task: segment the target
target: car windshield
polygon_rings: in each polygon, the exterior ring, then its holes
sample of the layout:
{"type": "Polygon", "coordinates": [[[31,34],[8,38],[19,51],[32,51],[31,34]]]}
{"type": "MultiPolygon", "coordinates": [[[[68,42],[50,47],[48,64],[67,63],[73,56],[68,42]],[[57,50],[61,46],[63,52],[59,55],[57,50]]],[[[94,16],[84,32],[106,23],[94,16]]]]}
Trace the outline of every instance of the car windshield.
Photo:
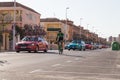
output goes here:
{"type": "Polygon", "coordinates": [[[75,40],[73,40],[72,43],[77,43],[77,41],[75,40]]]}
{"type": "Polygon", "coordinates": [[[79,40],[73,40],[72,43],[81,43],[81,41],[79,40]]]}
{"type": "Polygon", "coordinates": [[[38,38],[36,37],[25,37],[21,40],[24,41],[38,41],[38,38]]]}

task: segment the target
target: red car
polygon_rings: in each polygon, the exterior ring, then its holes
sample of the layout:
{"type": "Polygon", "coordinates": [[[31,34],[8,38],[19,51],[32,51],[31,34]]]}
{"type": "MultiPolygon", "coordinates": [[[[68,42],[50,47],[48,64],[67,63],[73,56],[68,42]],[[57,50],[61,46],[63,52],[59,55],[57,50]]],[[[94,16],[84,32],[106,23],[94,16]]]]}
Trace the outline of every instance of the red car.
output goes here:
{"type": "Polygon", "coordinates": [[[31,36],[27,36],[25,37],[19,42],[17,42],[15,48],[16,52],[25,51],[31,52],[32,51],[36,52],[41,51],[47,52],[48,48],[48,43],[45,39],[41,37],[31,36]]]}
{"type": "Polygon", "coordinates": [[[92,50],[93,49],[93,45],[91,44],[85,44],[86,49],[88,49],[92,50]]]}

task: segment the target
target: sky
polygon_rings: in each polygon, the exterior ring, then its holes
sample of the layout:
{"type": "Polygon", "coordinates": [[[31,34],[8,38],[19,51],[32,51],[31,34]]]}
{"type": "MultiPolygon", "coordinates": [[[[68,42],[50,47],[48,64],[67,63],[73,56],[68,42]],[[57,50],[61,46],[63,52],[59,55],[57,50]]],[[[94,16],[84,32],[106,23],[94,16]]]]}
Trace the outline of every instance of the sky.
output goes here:
{"type": "MultiPolygon", "coordinates": [[[[52,18],[54,17],[60,19],[66,19],[66,8],[69,7],[69,9],[67,9],[67,18],[72,21],[73,21],[75,25],[80,25],[84,27],[84,29],[87,29],[91,31],[89,32],[94,32],[99,35],[99,36],[104,38],[108,38],[109,36],[118,37],[118,34],[120,34],[120,4],[120,0],[16,0],[16,2],[18,2],[24,5],[33,9],[42,15],[41,16],[40,18],[52,18]]],[[[15,0],[0,0],[0,2],[13,1],[15,0]]]]}

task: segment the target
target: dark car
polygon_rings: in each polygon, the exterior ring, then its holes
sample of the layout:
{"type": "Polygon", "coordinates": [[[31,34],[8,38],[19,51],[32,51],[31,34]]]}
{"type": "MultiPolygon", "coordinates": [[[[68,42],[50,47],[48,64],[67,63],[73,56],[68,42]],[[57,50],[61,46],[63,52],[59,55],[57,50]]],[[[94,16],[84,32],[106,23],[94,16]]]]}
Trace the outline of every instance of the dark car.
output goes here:
{"type": "Polygon", "coordinates": [[[72,42],[67,45],[67,49],[69,50],[73,49],[74,50],[78,49],[79,50],[85,50],[86,49],[85,46],[85,42],[81,40],[73,40],[72,42]]]}
{"type": "Polygon", "coordinates": [[[36,52],[41,51],[47,52],[48,48],[48,43],[45,39],[41,37],[31,36],[27,36],[25,37],[19,42],[17,42],[15,48],[16,52],[25,51],[31,52],[32,51],[36,52]]]}

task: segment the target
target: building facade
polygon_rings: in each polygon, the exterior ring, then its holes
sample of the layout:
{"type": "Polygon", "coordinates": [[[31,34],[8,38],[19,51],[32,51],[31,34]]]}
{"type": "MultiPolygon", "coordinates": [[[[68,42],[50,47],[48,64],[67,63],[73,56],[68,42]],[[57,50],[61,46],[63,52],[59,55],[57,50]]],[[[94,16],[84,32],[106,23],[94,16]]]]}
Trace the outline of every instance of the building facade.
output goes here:
{"type": "Polygon", "coordinates": [[[97,36],[99,35],[92,32],[89,31],[89,30],[82,28],[84,27],[74,25],[73,21],[71,21],[67,20],[67,25],[66,23],[66,20],[60,20],[56,18],[43,18],[45,19],[40,19],[41,23],[40,23],[44,28],[47,33],[46,38],[48,42],[55,42],[58,30],[62,30],[62,31],[66,36],[65,37],[66,41],[70,42],[71,41],[77,39],[81,39],[85,41],[85,42],[90,41],[97,43],[105,43],[106,41],[106,39],[99,37],[97,36]],[[67,26],[67,27],[66,29],[66,24],[67,26]]]}
{"type": "Polygon", "coordinates": [[[3,38],[2,42],[1,43],[1,47],[4,51],[5,48],[5,50],[9,50],[9,39],[8,35],[9,37],[9,33],[8,31],[12,30],[12,26],[14,23],[14,9],[15,11],[15,16],[16,14],[15,18],[15,22],[17,26],[18,25],[20,27],[24,27],[25,24],[32,25],[32,26],[36,25],[40,25],[40,18],[41,14],[30,8],[21,4],[16,2],[16,7],[14,7],[14,2],[0,2],[0,29],[1,35],[3,38]],[[7,49],[6,47],[7,45],[7,49]]]}
{"type": "MultiPolygon", "coordinates": [[[[64,26],[67,26],[65,24],[58,19],[56,18],[43,18],[45,19],[40,19],[41,24],[40,22],[41,26],[43,26],[46,32],[47,32],[46,37],[47,41],[50,42],[55,42],[56,40],[57,34],[60,29],[63,33],[65,33],[65,29],[64,26]]],[[[66,40],[68,37],[67,35],[66,40]]]]}
{"type": "Polygon", "coordinates": [[[119,42],[120,44],[120,35],[119,33],[118,37],[116,37],[110,36],[108,40],[110,43],[111,43],[115,41],[119,42]]]}

